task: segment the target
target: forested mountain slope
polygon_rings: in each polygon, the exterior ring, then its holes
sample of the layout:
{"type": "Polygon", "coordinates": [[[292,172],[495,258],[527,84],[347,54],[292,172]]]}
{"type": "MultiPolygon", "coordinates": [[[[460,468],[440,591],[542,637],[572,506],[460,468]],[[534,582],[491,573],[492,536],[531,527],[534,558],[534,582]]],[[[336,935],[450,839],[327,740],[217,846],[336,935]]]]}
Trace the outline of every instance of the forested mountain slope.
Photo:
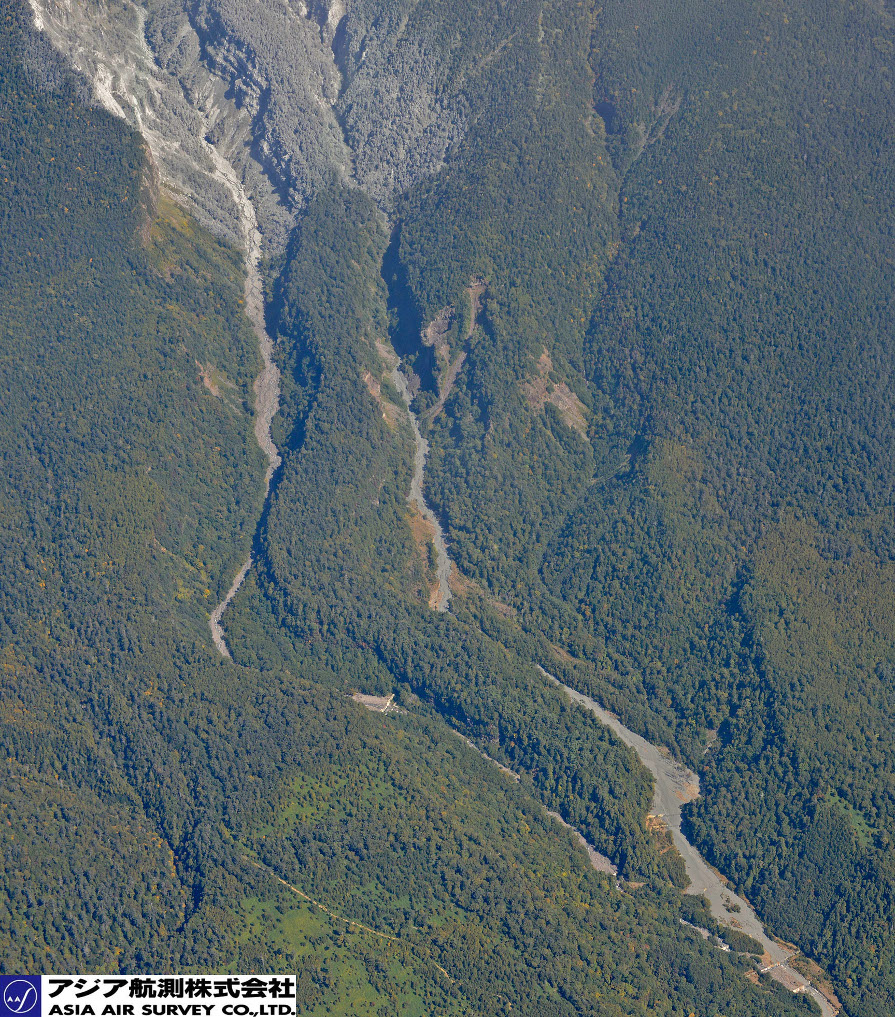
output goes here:
{"type": "Polygon", "coordinates": [[[487,186],[512,161],[504,146],[511,127],[484,133],[473,155],[450,164],[431,187],[411,192],[399,238],[406,299],[428,322],[449,300],[460,308],[471,273],[488,283],[486,310],[443,410],[433,422],[429,489],[448,526],[455,561],[533,631],[546,630],[560,648],[589,663],[578,679],[641,727],[698,761],[708,732],[720,732],[719,747],[706,758],[707,794],[694,808],[693,832],[781,932],[834,965],[849,1006],[861,1013],[886,1013],[895,1006],[892,959],[892,563],[892,316],[891,19],[888,13],[860,3],[836,5],[604,5],[592,26],[593,107],[606,125],[590,151],[595,173],[611,158],[605,191],[578,197],[551,184],[554,166],[570,166],[567,188],[591,181],[555,139],[560,126],[585,120],[567,50],[565,108],[540,121],[541,78],[527,104],[532,113],[511,186],[487,186]],[[600,294],[580,271],[589,264],[580,234],[595,237],[595,196],[607,207],[618,210],[600,294]],[[530,208],[541,193],[569,216],[560,229],[530,208]],[[589,447],[579,441],[565,384],[581,399],[589,447]],[[583,354],[576,354],[576,305],[588,307],[583,354]],[[538,230],[516,243],[515,211],[538,230]],[[499,267],[489,261],[494,236],[508,237],[499,267]],[[498,231],[485,210],[505,199],[498,231]]]}
{"type": "MultiPolygon", "coordinates": [[[[61,66],[23,69],[19,55],[35,51],[18,8],[4,2],[0,84],[4,239],[2,257],[3,483],[2,550],[3,904],[0,914],[0,971],[298,970],[303,1013],[500,1014],[688,1013],[717,1005],[739,1015],[805,1012],[801,1002],[773,984],[753,986],[742,977],[748,965],[680,927],[681,895],[662,882],[623,894],[537,802],[529,779],[518,787],[406,693],[409,714],[371,715],[333,687],[356,679],[347,668],[339,678],[322,661],[284,656],[265,672],[223,659],[211,645],[206,616],[246,552],[262,507],[264,460],[252,437],[252,380],[259,367],[255,338],[242,312],[243,272],[240,254],[206,232],[164,194],[140,137],[107,113],[82,102],[86,87],[61,66]]],[[[386,481],[379,506],[390,529],[352,567],[369,567],[370,552],[389,549],[400,527],[409,449],[383,417],[360,373],[379,366],[364,325],[387,307],[380,271],[385,238],[375,207],[356,192],[334,191],[313,207],[283,286],[284,322],[303,316],[319,338],[318,357],[342,395],[356,390],[354,415],[326,438],[351,454],[355,421],[366,427],[368,459],[386,481]],[[308,284],[338,250],[348,254],[347,277],[333,295],[348,342],[324,361],[326,314],[308,284]]],[[[606,835],[627,848],[631,864],[662,871],[660,856],[642,828],[649,783],[634,759],[594,724],[579,723],[580,753],[600,753],[593,782],[613,781],[606,835]]],[[[302,390],[295,384],[287,407],[295,477],[327,419],[326,394],[318,386],[319,426],[302,423],[302,390]]],[[[409,528],[390,565],[422,585],[425,571],[409,528]]],[[[333,591],[335,579],[322,572],[320,600],[333,591]]],[[[422,610],[407,623],[423,631],[422,610]]],[[[560,699],[546,700],[562,722],[560,699]]]]}
{"type": "Polygon", "coordinates": [[[620,168],[637,152],[652,109],[681,100],[663,133],[648,140],[623,178],[618,252],[589,333],[590,368],[616,448],[635,452],[625,476],[596,486],[553,542],[540,573],[553,592],[580,606],[591,633],[617,661],[611,683],[628,690],[633,683],[675,730],[685,752],[703,730],[720,728],[720,745],[706,763],[707,795],[694,809],[693,830],[714,859],[754,900],[780,933],[830,961],[855,1012],[884,1014],[894,1007],[893,930],[892,664],[893,404],[888,378],[892,360],[891,18],[866,5],[810,5],[695,10],[669,42],[677,11],[650,5],[634,33],[629,10],[613,16],[596,64],[598,98],[610,106],[620,168]],[[660,72],[646,58],[667,45],[669,52],[660,72]]]}
{"type": "MultiPolygon", "coordinates": [[[[885,1013],[891,1006],[891,633],[889,597],[891,399],[886,381],[891,351],[890,23],[886,14],[857,3],[828,10],[777,8],[603,9],[597,17],[544,5],[513,41],[512,71],[497,58],[488,68],[493,86],[457,151],[437,177],[409,191],[385,265],[396,349],[413,359],[420,381],[417,409],[430,420],[428,490],[448,525],[454,561],[533,633],[546,630],[560,650],[579,658],[578,679],[644,729],[698,761],[709,732],[722,738],[704,764],[709,791],[693,813],[693,832],[781,932],[830,964],[854,1012],[885,1013]]],[[[431,690],[401,664],[413,688],[431,690]]],[[[376,637],[380,661],[396,670],[376,637]]]]}
{"type": "Polygon", "coordinates": [[[849,1015],[895,1011],[892,561],[892,16],[864,2],[582,4],[360,0],[287,4],[210,0],[201,4],[35,5],[39,22],[112,110],[145,133],[168,191],[161,189],[136,134],[81,100],[86,86],[45,73],[48,56],[27,32],[22,72],[12,31],[4,55],[4,333],[7,337],[4,635],[13,805],[35,817],[28,850],[11,838],[9,941],[24,965],[70,941],[52,914],[78,897],[76,937],[86,966],[301,966],[310,1010],[471,1013],[794,1013],[812,1003],[749,984],[739,965],[681,930],[681,861],[647,822],[649,777],[617,740],[542,681],[540,662],[700,769],[704,796],[689,808],[690,834],[778,932],[829,969],[849,1015]],[[263,458],[250,441],[254,340],[240,311],[242,279],[230,200],[215,182],[214,158],[229,159],[258,211],[269,260],[268,322],[283,375],[282,410],[273,427],[284,462],[262,507],[263,458]],[[451,614],[432,612],[432,535],[407,503],[414,442],[391,372],[402,357],[430,450],[425,491],[447,532],[453,564],[451,614]],[[642,888],[629,898],[575,860],[537,802],[557,810],[642,888]],[[214,656],[204,621],[251,546],[256,564],[223,621],[235,664],[214,656]],[[398,939],[347,937],[268,873],[398,939]],[[110,955],[86,872],[102,872],[128,922],[110,955]],[[58,904],[40,903],[46,845],[66,837],[58,904]],[[406,716],[365,717],[344,692],[395,692],[406,716]],[[515,789],[457,741],[445,720],[523,777],[515,789]],[[89,833],[115,814],[115,851],[89,833]]]}

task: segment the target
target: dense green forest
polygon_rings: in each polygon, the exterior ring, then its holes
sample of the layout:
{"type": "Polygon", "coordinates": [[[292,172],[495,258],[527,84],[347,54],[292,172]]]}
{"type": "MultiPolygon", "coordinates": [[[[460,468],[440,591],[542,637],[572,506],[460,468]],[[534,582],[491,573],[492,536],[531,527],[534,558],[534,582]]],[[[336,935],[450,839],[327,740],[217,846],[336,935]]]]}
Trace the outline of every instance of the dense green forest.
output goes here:
{"type": "MultiPolygon", "coordinates": [[[[19,5],[2,0],[0,99],[0,368],[2,725],[4,897],[0,909],[0,970],[299,970],[303,1012],[357,1014],[752,1014],[813,1012],[810,1000],[750,979],[747,936],[726,956],[678,921],[712,926],[664,837],[645,827],[652,783],[629,749],[541,679],[540,663],[700,770],[703,796],[687,808],[688,834],[778,933],[825,967],[853,1017],[886,1017],[895,1010],[895,741],[895,522],[892,509],[892,14],[864,2],[660,3],[357,3],[357,25],[388,24],[444,53],[437,84],[464,113],[465,132],[441,169],[417,181],[386,213],[362,188],[332,179],[310,199],[284,253],[269,263],[268,320],[284,382],[273,435],[284,456],[268,502],[262,502],[263,458],[252,437],[256,340],[243,313],[243,260],[173,202],[138,135],[83,99],[87,89],[62,64],[38,74],[20,57],[29,32],[19,5]],[[413,373],[414,408],[430,446],[425,493],[445,527],[454,568],[450,614],[430,610],[434,563],[427,523],[407,505],[414,447],[409,422],[390,375],[398,354],[413,373]],[[232,663],[212,648],[206,617],[251,549],[256,565],[224,619],[232,663]],[[621,885],[599,874],[542,806],[555,810],[619,865],[621,885]],[[346,696],[351,692],[395,693],[401,712],[370,716],[346,696]],[[459,739],[458,732],[521,776],[514,783],[459,739]]],[[[343,60],[345,96],[362,64],[343,60]]],[[[343,110],[347,143],[361,120],[343,110]]]]}
{"type": "Polygon", "coordinates": [[[407,303],[427,322],[448,301],[459,306],[471,273],[483,276],[489,291],[480,333],[428,438],[433,444],[428,491],[447,524],[457,565],[529,633],[545,635],[576,662],[566,673],[638,728],[699,763],[708,737],[721,736],[703,763],[706,795],[692,807],[692,834],[779,932],[831,966],[850,1012],[884,1015],[895,1008],[892,753],[892,400],[889,382],[892,328],[891,17],[864,3],[602,5],[592,24],[589,80],[574,76],[545,119],[529,96],[521,160],[547,169],[481,195],[490,168],[512,164],[511,115],[475,137],[474,152],[409,197],[397,255],[407,303]],[[616,213],[598,284],[575,272],[590,261],[584,241],[599,236],[597,201],[616,213]],[[596,123],[588,158],[603,190],[556,140],[596,123]],[[563,383],[582,399],[589,447],[559,411],[563,383]],[[542,348],[552,359],[547,402],[539,414],[530,384],[542,348]],[[516,214],[538,230],[492,259],[494,236],[516,237],[516,214]],[[560,164],[572,167],[566,187],[594,183],[582,197],[556,190],[549,174],[560,164]],[[531,207],[557,196],[568,221],[557,227],[531,207]],[[480,228],[481,211],[501,201],[499,229],[480,228]]]}
{"type": "MultiPolygon", "coordinates": [[[[426,490],[445,522],[468,599],[455,613],[529,661],[542,655],[640,729],[703,766],[706,794],[692,809],[692,834],[781,933],[830,966],[850,1010],[886,1014],[895,1004],[892,960],[892,636],[889,582],[892,532],[891,279],[891,25],[887,15],[863,4],[723,7],[693,3],[686,8],[605,6],[598,13],[541,4],[508,56],[491,63],[473,100],[482,110],[459,153],[438,176],[409,193],[385,265],[395,347],[418,371],[421,387],[416,403],[433,446],[426,490]],[[437,351],[419,331],[437,318],[446,324],[437,351]],[[468,295],[478,279],[485,291],[478,315],[468,295]],[[448,363],[461,365],[447,394],[448,363]]],[[[428,673],[422,681],[403,661],[396,675],[463,723],[469,722],[428,673]]],[[[393,676],[391,624],[382,638],[373,613],[359,630],[393,676]]],[[[293,581],[294,565],[270,577],[279,597],[293,581]]],[[[282,614],[295,613],[297,599],[280,602],[282,614]]]]}
{"type": "Polygon", "coordinates": [[[4,1],[0,85],[4,242],[2,252],[2,558],[3,880],[0,971],[298,970],[302,1013],[397,1014],[796,1014],[812,1008],[771,983],[745,981],[748,960],[728,956],[680,927],[675,865],[643,828],[650,782],[629,752],[538,684],[530,668],[474,623],[433,617],[425,606],[429,566],[405,507],[411,448],[390,394],[375,341],[388,331],[388,298],[380,270],[388,241],[376,212],[359,193],[336,189],[321,196],[294,242],[276,301],[290,373],[281,428],[287,456],[279,488],[257,539],[265,564],[243,598],[263,605],[265,613],[238,612],[227,632],[239,664],[222,659],[210,644],[206,616],[252,543],[261,508],[263,460],[253,441],[251,382],[259,368],[253,334],[242,314],[243,272],[239,255],[209,235],[163,194],[143,144],[127,127],[80,99],[84,89],[66,72],[40,88],[18,62],[23,13],[4,1]],[[651,882],[623,891],[592,867],[572,836],[546,815],[538,799],[550,801],[651,882]],[[348,687],[391,688],[400,674],[404,714],[371,715],[343,695],[348,687]],[[527,772],[518,786],[461,741],[427,703],[527,772]],[[286,630],[271,622],[276,595],[299,607],[286,630]],[[525,692],[545,717],[535,737],[525,692]],[[312,503],[306,484],[333,498],[312,503]],[[291,547],[296,519],[305,537],[291,547]]]}
{"type": "Polygon", "coordinates": [[[625,477],[596,488],[552,545],[541,572],[553,591],[594,611],[591,632],[625,658],[641,691],[667,719],[685,753],[705,729],[720,730],[719,748],[707,756],[705,797],[693,807],[693,833],[704,848],[760,908],[774,929],[830,965],[848,1008],[863,1014],[888,1014],[895,1004],[892,836],[895,831],[892,724],[892,396],[886,378],[892,338],[891,236],[891,24],[866,5],[806,6],[803,11],[763,4],[750,11],[705,9],[681,31],[689,43],[670,55],[661,80],[638,68],[660,37],[666,46],[673,11],[651,8],[632,44],[610,31],[596,70],[618,130],[617,164],[631,157],[631,132],[650,119],[643,92],[681,107],[625,173],[619,226],[620,248],[591,328],[590,355],[608,433],[634,453],[625,477]],[[722,40],[707,67],[702,43],[722,40]],[[836,60],[824,57],[828,39],[839,39],[836,60]]]}
{"type": "Polygon", "coordinates": [[[676,856],[657,856],[641,823],[650,801],[650,786],[630,757],[597,725],[545,686],[531,664],[469,624],[435,614],[426,607],[428,558],[414,544],[412,520],[405,493],[410,484],[410,428],[390,411],[387,364],[376,349],[377,328],[386,327],[386,294],[379,272],[386,241],[372,203],[359,193],[339,188],[318,197],[302,224],[279,293],[277,328],[292,365],[313,361],[314,368],[292,368],[294,434],[301,439],[286,460],[262,529],[260,579],[276,623],[287,628],[290,639],[272,651],[252,628],[265,611],[227,622],[239,661],[275,668],[279,660],[318,661],[332,672],[338,687],[391,691],[396,681],[433,705],[465,733],[530,773],[546,802],[583,825],[592,842],[618,860],[626,875],[672,871],[679,882],[676,856]],[[301,379],[321,378],[310,406],[301,379]],[[379,386],[378,402],[363,380],[373,375],[379,386]]]}

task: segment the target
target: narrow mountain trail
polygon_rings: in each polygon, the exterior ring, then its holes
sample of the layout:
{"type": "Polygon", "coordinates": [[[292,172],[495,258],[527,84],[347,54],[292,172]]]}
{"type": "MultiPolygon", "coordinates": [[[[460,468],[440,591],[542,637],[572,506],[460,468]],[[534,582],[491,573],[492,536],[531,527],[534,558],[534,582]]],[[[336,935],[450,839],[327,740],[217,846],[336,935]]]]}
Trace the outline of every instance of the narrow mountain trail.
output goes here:
{"type": "MultiPolygon", "coordinates": [[[[412,949],[406,939],[390,934],[384,933],[362,923],[339,914],[280,877],[268,867],[243,854],[243,859],[250,864],[267,873],[280,884],[309,903],[332,919],[386,941],[402,944],[412,949]]],[[[448,974],[447,970],[429,957],[420,958],[434,967],[453,984],[456,984],[454,979],[448,974]]]]}

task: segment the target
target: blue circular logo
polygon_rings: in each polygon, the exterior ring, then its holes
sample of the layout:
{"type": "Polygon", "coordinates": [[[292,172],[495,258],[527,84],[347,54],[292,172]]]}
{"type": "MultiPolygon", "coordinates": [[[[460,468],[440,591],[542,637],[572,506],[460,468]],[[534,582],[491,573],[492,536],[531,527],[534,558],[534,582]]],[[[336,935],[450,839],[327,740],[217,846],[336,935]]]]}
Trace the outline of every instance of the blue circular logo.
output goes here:
{"type": "Polygon", "coordinates": [[[9,1012],[22,1015],[29,1014],[38,1004],[38,992],[32,982],[20,979],[8,983],[3,994],[3,1002],[9,1012]]]}

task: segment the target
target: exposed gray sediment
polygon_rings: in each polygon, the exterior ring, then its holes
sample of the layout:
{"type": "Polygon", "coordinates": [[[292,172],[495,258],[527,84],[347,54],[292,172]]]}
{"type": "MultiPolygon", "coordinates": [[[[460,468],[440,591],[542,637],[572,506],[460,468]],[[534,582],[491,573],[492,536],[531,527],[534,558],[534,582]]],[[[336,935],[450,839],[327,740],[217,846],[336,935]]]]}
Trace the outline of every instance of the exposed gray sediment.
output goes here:
{"type": "MultiPolygon", "coordinates": [[[[261,67],[248,66],[231,39],[206,37],[204,49],[186,11],[176,12],[176,30],[166,59],[146,41],[146,10],[129,0],[111,7],[58,0],[30,0],[35,25],[92,82],[98,101],[142,132],[162,176],[202,222],[245,249],[245,309],[258,340],[264,367],[255,381],[254,436],[267,459],[265,497],[281,458],[269,431],[279,404],[280,380],[264,318],[263,288],[259,268],[262,239],[258,224],[259,208],[268,238],[275,223],[286,236],[293,210],[280,208],[264,169],[294,190],[297,208],[336,171],[348,174],[351,161],[344,135],[331,110],[339,102],[358,142],[354,156],[354,177],[381,201],[436,169],[466,130],[466,112],[442,91],[436,64],[422,48],[384,49],[379,58],[373,45],[359,53],[356,83],[341,100],[346,84],[338,70],[320,46],[332,46],[345,9],[339,0],[330,0],[316,42],[308,18],[298,17],[288,5],[249,6],[273,20],[265,21],[259,41],[272,40],[270,62],[261,67]],[[275,98],[267,133],[258,147],[270,165],[255,167],[247,155],[239,172],[221,142],[211,143],[209,137],[231,138],[230,155],[237,162],[259,114],[251,101],[242,110],[226,97],[232,91],[248,97],[265,89],[275,98]],[[292,77],[294,52],[307,53],[308,85],[292,77]],[[221,77],[202,64],[201,54],[213,52],[221,77]],[[182,67],[173,56],[193,52],[194,64],[182,67]],[[259,207],[252,202],[243,182],[248,178],[259,207]],[[302,178],[294,188],[289,171],[302,178]],[[403,78],[417,83],[405,89],[403,78]]],[[[692,892],[705,895],[720,925],[743,931],[761,943],[766,953],[761,966],[788,988],[812,995],[826,1017],[837,1012],[830,1002],[788,963],[793,952],[769,937],[748,902],[734,894],[682,834],[681,806],[699,794],[698,776],[625,727],[615,716],[545,672],[572,700],[591,712],[636,752],[655,778],[654,812],[667,826],[684,862],[692,892]]],[[[439,587],[432,606],[445,613],[450,603],[450,563],[444,531],[423,497],[424,471],[429,448],[412,411],[407,381],[398,365],[391,375],[406,408],[415,441],[414,469],[408,499],[432,528],[439,587]]],[[[252,566],[251,554],[241,566],[222,601],[212,611],[208,622],[215,645],[223,656],[230,657],[220,621],[252,566]]],[[[457,358],[445,376],[440,406],[462,361],[457,358]]]]}
{"type": "MultiPolygon", "coordinates": [[[[254,437],[268,460],[265,476],[265,499],[267,498],[274,473],[281,463],[281,458],[271,435],[271,423],[279,407],[280,389],[280,373],[273,359],[273,343],[265,326],[263,287],[259,269],[261,253],[261,239],[254,208],[232,166],[214,147],[209,145],[215,167],[226,184],[239,211],[245,256],[246,277],[245,282],[245,313],[251,322],[257,338],[264,366],[254,383],[255,401],[254,437]]],[[[230,658],[221,623],[224,612],[237,593],[253,562],[250,554],[234,579],[224,598],[210,614],[209,624],[215,646],[223,656],[230,658]]]]}
{"type": "Polygon", "coordinates": [[[807,993],[816,1001],[825,1017],[833,1017],[838,1012],[824,995],[804,976],[787,963],[794,954],[794,950],[769,937],[751,905],[727,886],[718,872],[711,867],[682,833],[682,805],[699,797],[699,777],[693,771],[671,758],[667,749],[653,745],[623,725],[620,720],[589,697],[566,686],[540,666],[541,674],[561,688],[571,700],[593,714],[625,743],[635,751],[643,764],[654,775],[655,785],[652,813],[668,827],[675,847],[682,857],[690,884],[687,892],[707,897],[712,914],[721,926],[743,932],[759,942],[765,950],[760,967],[792,991],[807,993]]]}
{"type": "Polygon", "coordinates": [[[221,620],[225,610],[237,593],[253,563],[253,557],[249,555],[234,579],[225,597],[212,611],[209,618],[209,622],[212,638],[218,651],[226,658],[231,659],[231,655],[225,641],[221,620]]]}
{"type": "MultiPolygon", "coordinates": [[[[262,241],[255,208],[235,167],[208,139],[218,110],[211,103],[188,105],[173,79],[160,68],[146,38],[146,12],[135,4],[127,4],[108,26],[97,11],[79,11],[53,0],[30,0],[35,29],[46,33],[54,44],[92,81],[97,101],[140,131],[163,178],[178,199],[187,202],[194,212],[232,241],[242,244],[245,260],[244,309],[257,338],[264,367],[254,382],[255,404],[254,436],[266,457],[265,498],[273,475],[281,460],[269,428],[279,405],[280,375],[273,359],[273,343],[265,327],[263,289],[259,268],[262,241]]],[[[214,644],[223,656],[230,658],[220,622],[226,608],[238,590],[253,562],[250,555],[238,572],[225,597],[210,614],[209,623],[214,644]]]]}
{"type": "Polygon", "coordinates": [[[423,492],[424,470],[429,448],[428,442],[422,435],[416,418],[411,408],[411,398],[406,378],[398,365],[394,368],[391,377],[404,403],[413,432],[415,440],[414,468],[408,501],[415,506],[433,529],[433,542],[436,552],[436,560],[438,591],[434,603],[435,609],[441,612],[447,612],[451,595],[450,586],[450,564],[444,532],[437,518],[427,504],[423,492]]]}

